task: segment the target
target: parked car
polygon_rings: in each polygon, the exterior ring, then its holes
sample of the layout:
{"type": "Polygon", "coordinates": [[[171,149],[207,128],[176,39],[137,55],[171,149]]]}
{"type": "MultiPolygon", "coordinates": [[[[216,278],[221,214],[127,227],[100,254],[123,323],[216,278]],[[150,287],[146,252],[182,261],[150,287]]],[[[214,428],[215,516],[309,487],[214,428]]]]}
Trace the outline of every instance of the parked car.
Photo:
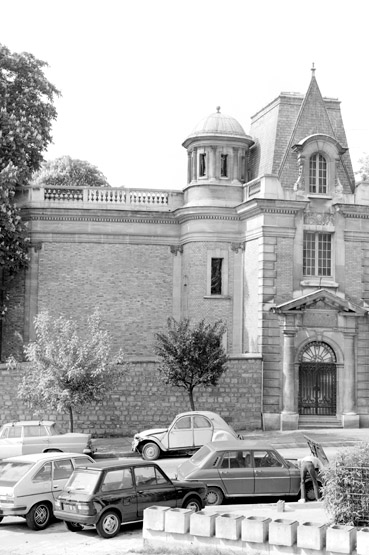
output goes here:
{"type": "Polygon", "coordinates": [[[93,459],[87,455],[76,453],[53,453],[33,454],[9,458],[0,461],[0,522],[7,516],[20,516],[25,518],[28,526],[33,530],[42,530],[48,526],[53,515],[54,503],[56,498],[72,473],[78,466],[95,464],[93,459]]]}
{"type": "Polygon", "coordinates": [[[19,422],[7,423],[2,426],[0,430],[0,459],[27,454],[54,451],[73,452],[91,454],[91,434],[83,433],[70,433],[60,434],[57,430],[55,422],[51,421],[21,421],[19,422]]]}
{"type": "Polygon", "coordinates": [[[175,508],[190,508],[196,512],[203,508],[206,495],[206,485],[200,482],[180,482],[171,480],[156,463],[147,463],[132,460],[125,463],[102,461],[86,468],[79,468],[75,470],[55,503],[55,517],[65,521],[68,529],[73,532],[82,530],[84,525],[94,525],[99,535],[104,538],[113,538],[119,531],[122,523],[139,521],[143,520],[143,510],[150,506],[163,506],[175,508]]]}
{"type": "Polygon", "coordinates": [[[166,428],[162,428],[145,430],[134,435],[132,446],[132,450],[140,453],[145,460],[156,460],[165,453],[178,452],[194,452],[205,444],[212,441],[233,440],[242,438],[217,414],[209,411],[192,411],[179,414],[174,418],[172,423],[166,428]]]}
{"type": "MultiPolygon", "coordinates": [[[[204,446],[189,459],[180,465],[177,472],[178,479],[187,481],[200,480],[206,483],[208,489],[206,499],[206,505],[220,505],[225,498],[244,497],[285,496],[297,496],[300,491],[300,470],[297,463],[284,459],[282,455],[268,443],[248,440],[243,441],[211,442],[204,446]]],[[[308,500],[315,500],[313,484],[309,480],[306,484],[306,493],[308,500]]]]}

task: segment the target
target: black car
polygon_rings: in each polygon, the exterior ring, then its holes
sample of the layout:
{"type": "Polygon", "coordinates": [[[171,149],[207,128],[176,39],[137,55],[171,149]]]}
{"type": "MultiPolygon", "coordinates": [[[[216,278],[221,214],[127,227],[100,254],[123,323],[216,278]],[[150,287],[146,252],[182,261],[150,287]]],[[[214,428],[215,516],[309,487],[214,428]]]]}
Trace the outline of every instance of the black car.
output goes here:
{"type": "Polygon", "coordinates": [[[134,522],[143,520],[143,512],[145,508],[152,506],[163,506],[175,508],[189,508],[195,511],[203,509],[207,490],[206,485],[201,482],[172,481],[157,464],[140,461],[132,462],[106,462],[102,461],[93,465],[76,469],[68,481],[55,503],[55,516],[59,519],[64,520],[68,529],[74,532],[82,530],[84,525],[95,526],[99,535],[104,538],[114,537],[119,531],[122,523],[134,522]]]}

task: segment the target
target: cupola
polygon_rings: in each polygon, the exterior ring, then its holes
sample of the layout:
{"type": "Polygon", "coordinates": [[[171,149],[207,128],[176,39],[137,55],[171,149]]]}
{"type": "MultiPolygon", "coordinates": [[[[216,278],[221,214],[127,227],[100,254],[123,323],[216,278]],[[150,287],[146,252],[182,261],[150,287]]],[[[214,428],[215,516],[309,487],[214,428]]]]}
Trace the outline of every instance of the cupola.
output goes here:
{"type": "Polygon", "coordinates": [[[185,204],[200,205],[235,206],[243,201],[242,186],[247,180],[247,156],[249,147],[253,144],[252,138],[246,134],[242,126],[235,118],[221,113],[219,106],[216,111],[200,121],[195,127],[183,144],[188,153],[188,174],[187,185],[185,189],[185,204]]]}

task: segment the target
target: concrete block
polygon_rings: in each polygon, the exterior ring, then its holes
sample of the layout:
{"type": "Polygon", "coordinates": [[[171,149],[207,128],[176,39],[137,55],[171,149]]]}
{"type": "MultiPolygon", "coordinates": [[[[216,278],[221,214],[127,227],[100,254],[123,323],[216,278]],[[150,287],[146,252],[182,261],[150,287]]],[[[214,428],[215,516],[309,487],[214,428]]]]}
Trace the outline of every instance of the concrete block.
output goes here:
{"type": "Polygon", "coordinates": [[[369,528],[365,527],[360,530],[357,531],[357,555],[368,555],[369,551],[369,528]]]}
{"type": "Polygon", "coordinates": [[[342,424],[344,428],[359,428],[360,424],[360,417],[359,415],[355,415],[343,414],[342,417],[342,424]]]}
{"type": "Polygon", "coordinates": [[[165,513],[165,533],[172,533],[185,534],[189,533],[190,527],[190,518],[193,512],[189,509],[173,508],[165,513]]]}
{"type": "Polygon", "coordinates": [[[313,549],[318,551],[322,551],[325,545],[326,541],[326,525],[318,523],[310,522],[303,522],[298,526],[297,531],[297,547],[305,549],[313,549]]]}
{"type": "Polygon", "coordinates": [[[215,535],[215,521],[218,515],[219,514],[213,514],[203,511],[192,513],[190,520],[190,534],[196,536],[211,537],[215,535]]]}
{"type": "Polygon", "coordinates": [[[260,516],[250,516],[245,518],[242,522],[241,531],[242,536],[242,541],[246,541],[250,542],[261,543],[267,542],[269,533],[269,524],[272,519],[260,516]]]}
{"type": "Polygon", "coordinates": [[[263,412],[263,429],[266,431],[279,430],[280,428],[280,414],[263,412]]]}
{"type": "Polygon", "coordinates": [[[165,512],[171,509],[169,507],[157,506],[152,506],[144,510],[144,527],[151,530],[164,531],[165,527],[165,512]]]}
{"type": "Polygon", "coordinates": [[[355,527],[351,526],[337,525],[333,525],[327,528],[326,539],[326,551],[332,551],[338,553],[342,553],[349,554],[355,549],[356,539],[356,531],[355,527]]]}
{"type": "Polygon", "coordinates": [[[241,515],[239,515],[232,513],[224,513],[219,515],[215,522],[216,537],[221,539],[234,540],[239,540],[241,536],[241,524],[245,517],[241,515]]]}
{"type": "Polygon", "coordinates": [[[269,544],[273,545],[286,546],[291,546],[295,544],[297,539],[297,532],[298,522],[286,519],[276,519],[269,523],[269,544]]]}
{"type": "Polygon", "coordinates": [[[289,414],[281,413],[281,430],[284,431],[293,430],[297,430],[298,428],[299,415],[297,413],[293,414],[289,414]]]}

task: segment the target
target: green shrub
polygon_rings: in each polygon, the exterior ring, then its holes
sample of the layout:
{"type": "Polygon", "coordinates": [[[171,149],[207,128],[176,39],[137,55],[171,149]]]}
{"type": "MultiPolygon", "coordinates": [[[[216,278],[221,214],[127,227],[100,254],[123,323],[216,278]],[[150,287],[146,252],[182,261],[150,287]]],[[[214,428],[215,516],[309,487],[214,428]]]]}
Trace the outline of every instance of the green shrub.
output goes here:
{"type": "Polygon", "coordinates": [[[323,473],[324,480],[323,497],[324,505],[327,512],[335,524],[359,526],[367,525],[369,522],[369,443],[360,443],[357,446],[346,448],[338,453],[334,460],[326,467],[323,473]]]}

